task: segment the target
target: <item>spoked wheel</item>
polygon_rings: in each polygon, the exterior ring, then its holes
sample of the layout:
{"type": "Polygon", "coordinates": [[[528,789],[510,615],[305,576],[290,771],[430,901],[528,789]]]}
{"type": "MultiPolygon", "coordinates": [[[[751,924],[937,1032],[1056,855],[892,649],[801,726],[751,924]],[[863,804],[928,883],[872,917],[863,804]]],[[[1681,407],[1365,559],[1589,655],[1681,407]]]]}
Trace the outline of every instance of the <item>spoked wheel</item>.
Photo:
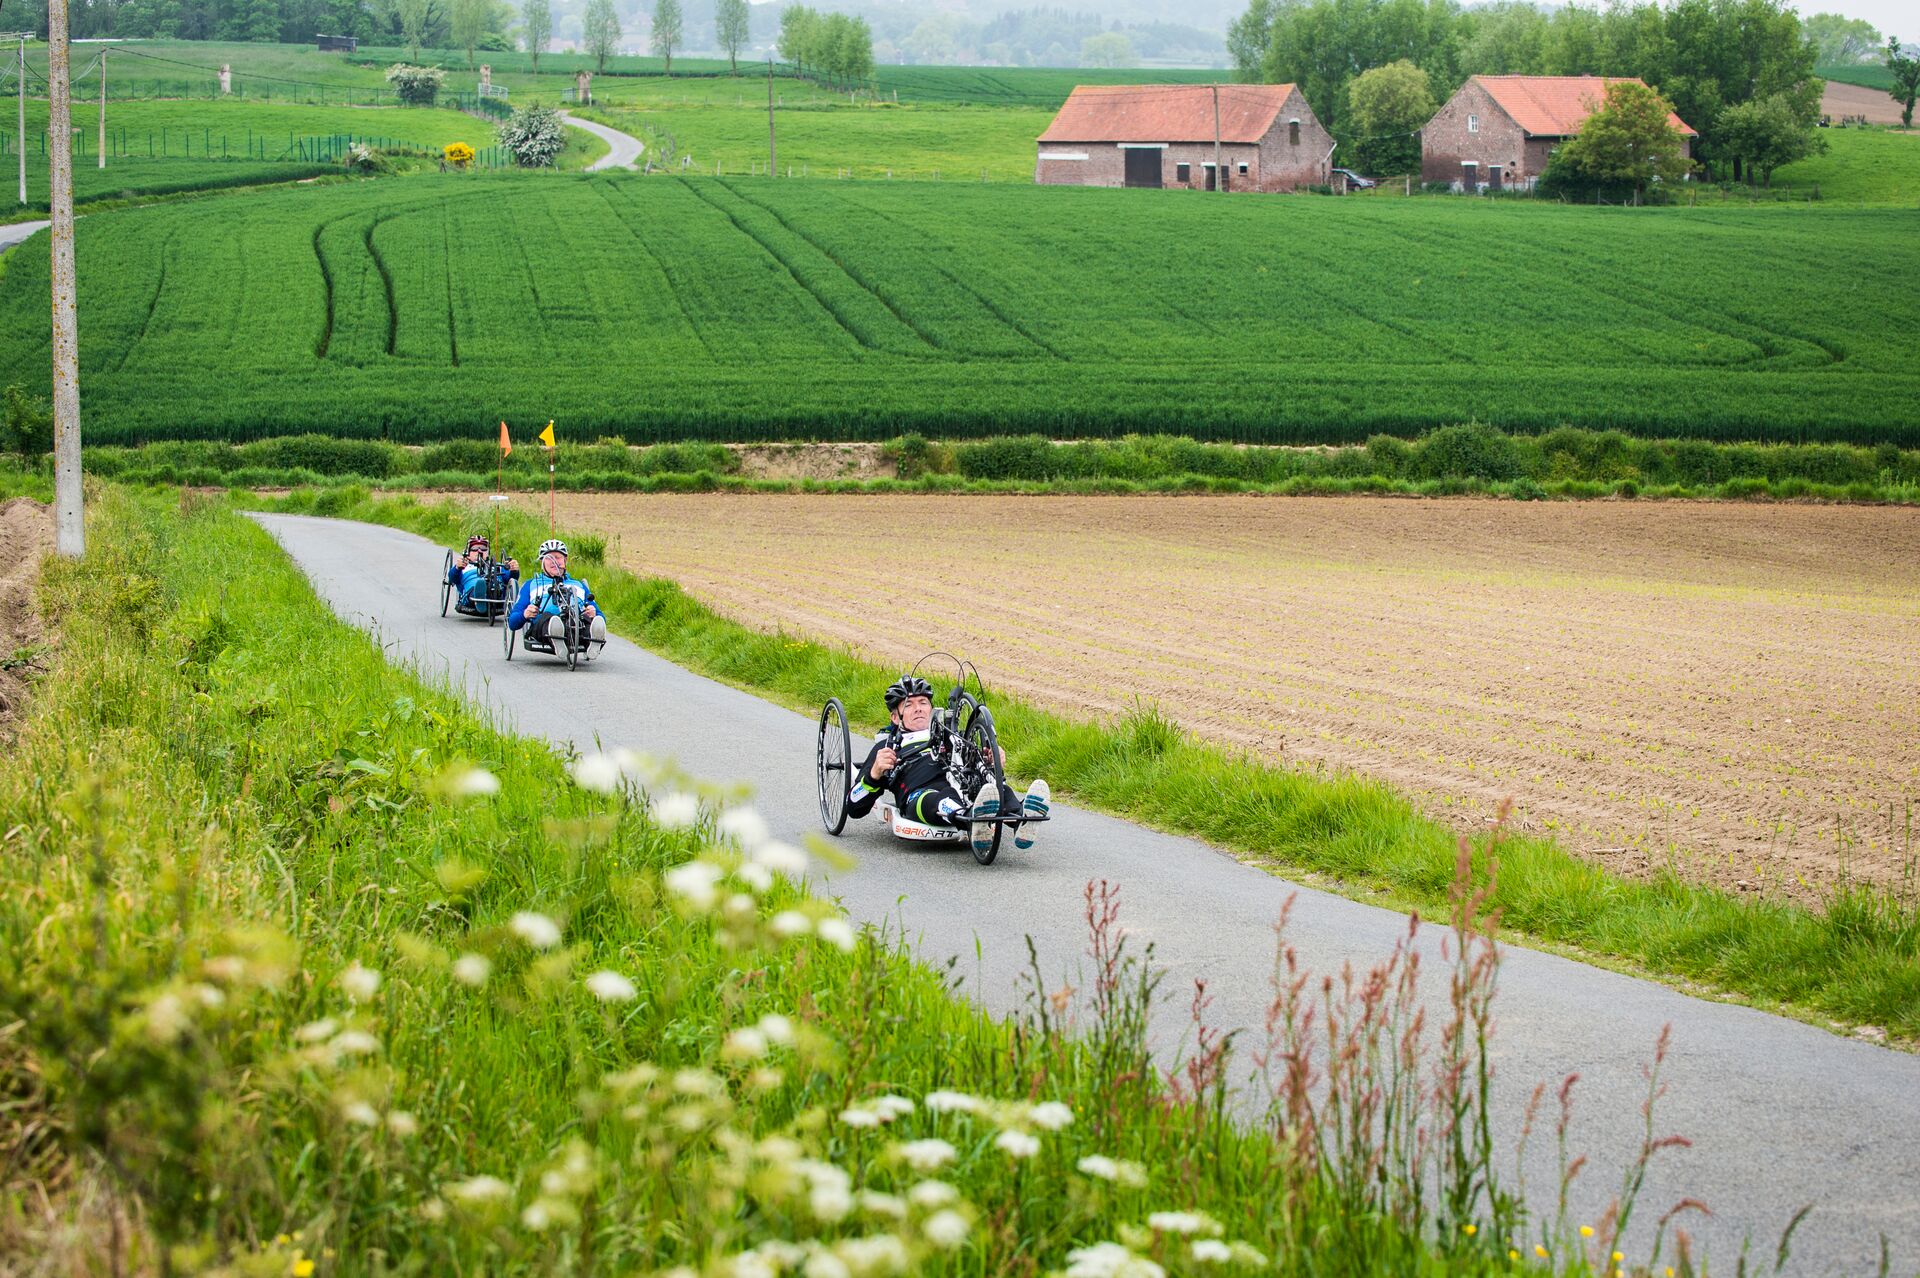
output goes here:
{"type": "MultiPolygon", "coordinates": [[[[964,736],[982,772],[994,779],[999,791],[1003,807],[1009,800],[1009,789],[1000,763],[997,736],[990,713],[985,706],[977,705],[965,728],[964,736]]],[[[973,847],[974,858],[981,865],[991,865],[997,857],[1005,828],[1004,823],[994,822],[991,843],[985,853],[973,847]]]]}
{"type": "Polygon", "coordinates": [[[514,651],[517,632],[509,626],[503,626],[502,630],[505,659],[511,661],[514,651]]]}
{"type": "Polygon", "coordinates": [[[823,707],[819,721],[816,755],[819,809],[823,824],[829,834],[839,835],[846,824],[851,750],[850,734],[843,705],[837,698],[829,698],[823,707]]]}
{"type": "Polygon", "coordinates": [[[569,615],[563,627],[566,650],[565,656],[569,670],[577,670],[581,646],[580,622],[577,617],[569,615]]]}
{"type": "Polygon", "coordinates": [[[441,577],[441,598],[440,613],[443,618],[447,615],[452,595],[453,587],[450,579],[455,559],[454,554],[450,549],[446,554],[441,577]]]}

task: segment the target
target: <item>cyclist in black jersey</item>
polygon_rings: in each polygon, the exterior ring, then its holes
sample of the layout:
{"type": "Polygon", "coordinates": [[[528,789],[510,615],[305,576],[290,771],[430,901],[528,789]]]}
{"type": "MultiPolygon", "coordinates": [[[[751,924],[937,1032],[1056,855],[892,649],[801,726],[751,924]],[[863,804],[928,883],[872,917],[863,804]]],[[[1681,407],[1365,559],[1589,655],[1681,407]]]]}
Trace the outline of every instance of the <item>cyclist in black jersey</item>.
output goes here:
{"type": "MultiPolygon", "coordinates": [[[[991,776],[974,796],[960,794],[942,763],[932,754],[932,687],[925,679],[905,675],[890,686],[885,695],[890,723],[852,778],[846,812],[855,819],[867,815],[883,793],[891,792],[901,816],[932,826],[967,828],[974,843],[991,842],[991,825],[972,818],[997,816],[1002,798],[991,776]]],[[[1035,817],[1047,816],[1050,793],[1047,783],[1037,778],[1019,802],[1023,813],[1035,817]]],[[[1015,847],[1024,850],[1033,846],[1035,826],[1023,822],[1015,826],[1015,847]]]]}

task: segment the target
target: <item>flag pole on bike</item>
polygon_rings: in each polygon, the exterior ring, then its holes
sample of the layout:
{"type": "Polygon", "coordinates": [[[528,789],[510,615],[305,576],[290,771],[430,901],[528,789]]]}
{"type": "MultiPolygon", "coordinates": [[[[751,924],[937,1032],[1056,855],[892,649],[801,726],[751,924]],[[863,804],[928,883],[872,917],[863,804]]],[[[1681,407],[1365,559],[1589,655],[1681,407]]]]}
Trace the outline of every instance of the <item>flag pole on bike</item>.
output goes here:
{"type": "Polygon", "coordinates": [[[496,487],[493,521],[493,546],[499,547],[498,521],[499,505],[504,496],[504,481],[503,476],[504,458],[511,453],[511,443],[506,422],[500,421],[499,456],[497,460],[496,487]]]}
{"type": "Polygon", "coordinates": [[[554,460],[556,445],[554,433],[554,424],[551,419],[538,438],[548,450],[550,485],[550,511],[549,530],[550,534],[554,531],[555,519],[555,500],[554,496],[555,476],[554,460]]]}

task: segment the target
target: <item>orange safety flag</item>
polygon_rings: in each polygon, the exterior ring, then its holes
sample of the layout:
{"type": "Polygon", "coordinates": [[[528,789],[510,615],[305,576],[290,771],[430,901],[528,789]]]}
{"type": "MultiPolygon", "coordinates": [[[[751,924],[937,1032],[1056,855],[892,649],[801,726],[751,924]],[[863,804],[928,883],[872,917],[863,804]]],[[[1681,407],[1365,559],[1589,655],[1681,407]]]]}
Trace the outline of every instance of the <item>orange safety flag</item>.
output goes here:
{"type": "Polygon", "coordinates": [[[503,420],[500,424],[500,433],[499,444],[503,457],[510,454],[512,450],[508,429],[506,424],[503,420]]]}
{"type": "Polygon", "coordinates": [[[556,447],[556,443],[554,435],[554,423],[550,420],[546,427],[538,437],[541,443],[550,448],[556,447]]]}

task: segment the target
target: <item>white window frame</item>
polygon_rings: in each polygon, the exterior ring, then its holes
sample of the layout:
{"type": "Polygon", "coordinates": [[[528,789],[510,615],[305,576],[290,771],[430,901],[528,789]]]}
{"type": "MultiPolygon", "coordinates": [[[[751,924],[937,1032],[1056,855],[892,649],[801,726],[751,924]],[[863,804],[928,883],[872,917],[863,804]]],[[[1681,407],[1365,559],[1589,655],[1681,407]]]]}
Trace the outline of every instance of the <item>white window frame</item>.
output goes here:
{"type": "Polygon", "coordinates": [[[1471,134],[1477,134],[1479,131],[1479,119],[1477,114],[1469,113],[1467,117],[1467,131],[1471,134]]]}
{"type": "Polygon", "coordinates": [[[1087,152],[1039,152],[1037,159],[1044,161],[1086,161],[1091,158],[1087,152]]]}

